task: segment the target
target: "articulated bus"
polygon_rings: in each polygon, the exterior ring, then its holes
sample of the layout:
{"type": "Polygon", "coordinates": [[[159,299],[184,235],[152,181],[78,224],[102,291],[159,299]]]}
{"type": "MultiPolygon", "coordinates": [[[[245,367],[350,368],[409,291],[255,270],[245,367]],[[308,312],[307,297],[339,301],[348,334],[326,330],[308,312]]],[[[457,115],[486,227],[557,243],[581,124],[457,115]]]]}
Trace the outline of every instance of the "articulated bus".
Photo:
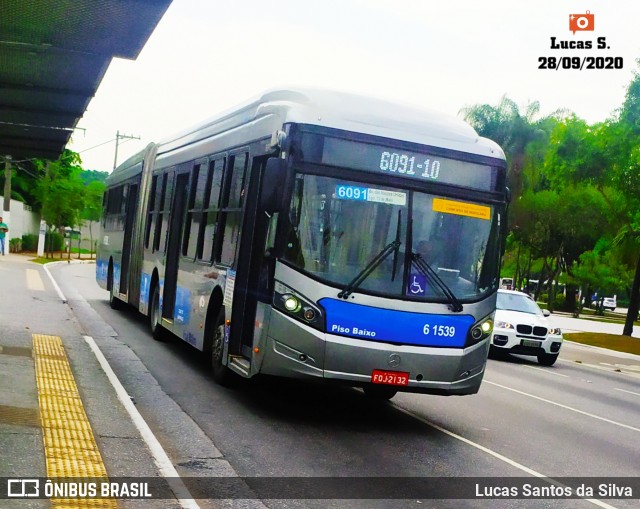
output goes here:
{"type": "Polygon", "coordinates": [[[155,339],[171,333],[208,355],[216,382],[227,383],[230,376],[253,377],[259,374],[332,381],[363,388],[368,396],[388,400],[399,391],[447,395],[476,394],[483,379],[496,300],[508,202],[503,151],[461,120],[405,106],[338,92],[315,90],[276,90],[143,150],[118,167],[108,178],[97,265],[97,282],[109,291],[112,308],[128,304],[147,317],[155,339]]]}

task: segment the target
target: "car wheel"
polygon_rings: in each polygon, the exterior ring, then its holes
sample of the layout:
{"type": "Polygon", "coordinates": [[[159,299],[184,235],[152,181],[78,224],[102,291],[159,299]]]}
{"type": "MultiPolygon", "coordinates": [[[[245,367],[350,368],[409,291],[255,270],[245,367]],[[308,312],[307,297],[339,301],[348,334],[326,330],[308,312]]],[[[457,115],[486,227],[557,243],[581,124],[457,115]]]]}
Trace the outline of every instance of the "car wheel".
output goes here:
{"type": "Polygon", "coordinates": [[[160,324],[161,320],[161,313],[159,301],[160,295],[159,286],[156,284],[153,291],[150,302],[149,320],[149,324],[152,335],[155,340],[160,341],[165,340],[165,331],[160,324]]]}
{"type": "Polygon", "coordinates": [[[395,396],[398,391],[392,387],[383,385],[367,385],[363,388],[365,395],[372,399],[383,400],[389,400],[395,396]]]}
{"type": "MultiPolygon", "coordinates": [[[[230,384],[232,373],[228,367],[223,364],[224,340],[225,332],[224,313],[224,309],[221,309],[215,321],[215,327],[212,332],[213,334],[213,339],[211,349],[211,366],[214,380],[219,384],[224,386],[230,384]]],[[[205,335],[206,338],[210,332],[209,324],[207,324],[205,335]]]]}
{"type": "Polygon", "coordinates": [[[506,358],[508,354],[503,349],[493,346],[495,345],[490,345],[488,357],[495,360],[501,360],[506,358]]]}
{"type": "Polygon", "coordinates": [[[557,359],[559,354],[552,354],[542,353],[537,355],[538,363],[544,366],[553,366],[557,359]]]}

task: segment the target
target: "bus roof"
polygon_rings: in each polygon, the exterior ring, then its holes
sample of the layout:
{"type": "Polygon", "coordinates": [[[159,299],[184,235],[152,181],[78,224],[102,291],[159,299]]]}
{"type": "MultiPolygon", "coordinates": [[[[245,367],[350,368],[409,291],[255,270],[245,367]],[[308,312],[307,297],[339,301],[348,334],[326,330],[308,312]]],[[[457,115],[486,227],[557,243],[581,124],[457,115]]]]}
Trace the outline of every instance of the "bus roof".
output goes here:
{"type": "MultiPolygon", "coordinates": [[[[337,91],[313,89],[283,89],[269,91],[245,103],[226,111],[160,142],[158,154],[169,152],[206,138],[217,136],[247,126],[253,136],[268,136],[289,122],[311,124],[457,150],[500,159],[505,159],[502,149],[493,141],[480,137],[472,127],[461,119],[419,107],[337,91]]],[[[252,141],[249,137],[244,142],[252,141]]]]}

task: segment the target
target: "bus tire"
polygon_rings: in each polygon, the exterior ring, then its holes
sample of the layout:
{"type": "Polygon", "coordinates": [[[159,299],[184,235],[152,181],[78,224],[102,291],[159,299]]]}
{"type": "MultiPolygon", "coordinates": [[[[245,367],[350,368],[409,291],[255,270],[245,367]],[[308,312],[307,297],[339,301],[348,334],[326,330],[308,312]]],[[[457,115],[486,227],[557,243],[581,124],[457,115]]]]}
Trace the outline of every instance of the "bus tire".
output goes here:
{"type": "Polygon", "coordinates": [[[149,314],[149,324],[152,336],[156,341],[163,341],[165,338],[165,331],[161,325],[161,314],[159,300],[160,302],[160,296],[159,285],[156,284],[151,295],[149,314]]]}
{"type": "Polygon", "coordinates": [[[109,270],[108,280],[109,298],[109,303],[111,308],[115,310],[119,310],[123,308],[124,303],[119,299],[115,295],[113,277],[113,269],[111,264],[109,270]]]}
{"type": "Polygon", "coordinates": [[[220,309],[214,325],[213,331],[210,331],[209,320],[207,321],[206,334],[212,333],[211,356],[211,367],[214,380],[219,384],[224,386],[229,384],[232,374],[228,367],[223,364],[222,359],[224,348],[225,325],[224,318],[224,309],[220,309]]]}
{"type": "Polygon", "coordinates": [[[113,283],[112,282],[110,286],[109,297],[109,303],[111,308],[115,310],[119,310],[123,309],[124,305],[124,302],[117,298],[115,295],[113,287],[113,283]]]}
{"type": "Polygon", "coordinates": [[[398,391],[394,388],[390,386],[380,385],[365,385],[363,389],[366,396],[373,399],[380,400],[389,400],[395,396],[398,391]]]}

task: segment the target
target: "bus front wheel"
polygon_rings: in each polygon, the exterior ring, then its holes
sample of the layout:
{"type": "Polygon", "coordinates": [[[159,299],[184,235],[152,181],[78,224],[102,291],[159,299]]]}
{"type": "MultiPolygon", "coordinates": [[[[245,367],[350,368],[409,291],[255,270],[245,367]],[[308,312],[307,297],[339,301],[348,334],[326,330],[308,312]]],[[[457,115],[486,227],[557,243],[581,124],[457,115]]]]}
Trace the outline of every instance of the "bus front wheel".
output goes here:
{"type": "Polygon", "coordinates": [[[159,286],[155,284],[150,303],[149,322],[151,332],[154,339],[161,342],[164,338],[164,330],[160,324],[161,319],[160,300],[160,295],[159,286]]]}
{"type": "Polygon", "coordinates": [[[227,385],[230,380],[231,373],[228,367],[223,364],[224,341],[225,333],[224,310],[222,308],[219,312],[215,322],[215,327],[213,331],[213,339],[211,349],[211,366],[214,380],[221,385],[227,385]]]}

